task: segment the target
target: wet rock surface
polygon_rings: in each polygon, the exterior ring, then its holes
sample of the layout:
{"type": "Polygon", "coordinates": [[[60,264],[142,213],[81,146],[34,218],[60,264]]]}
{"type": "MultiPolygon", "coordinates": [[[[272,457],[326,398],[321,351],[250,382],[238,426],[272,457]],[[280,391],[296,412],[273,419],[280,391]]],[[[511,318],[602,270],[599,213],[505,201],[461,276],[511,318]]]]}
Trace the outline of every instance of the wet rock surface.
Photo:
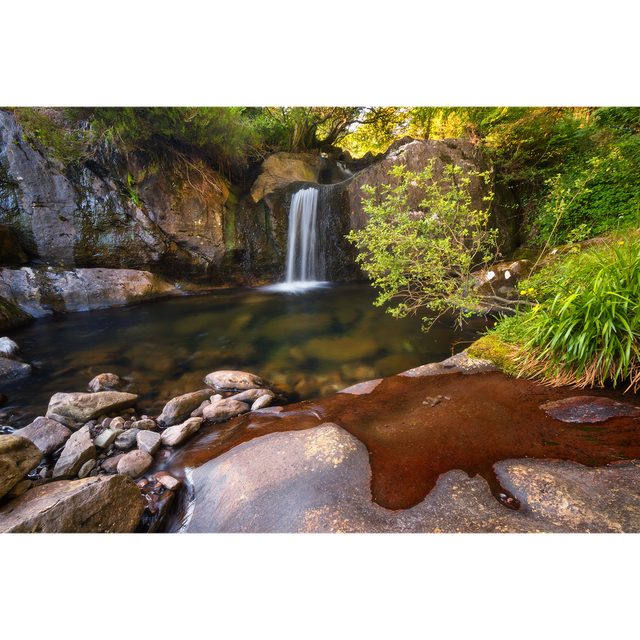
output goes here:
{"type": "Polygon", "coordinates": [[[28,439],[23,437],[12,435],[0,434],[0,498],[6,494],[32,470],[37,467],[43,457],[43,453],[28,439]]]}
{"type": "Polygon", "coordinates": [[[578,396],[550,402],[541,405],[540,408],[552,418],[564,422],[585,424],[603,422],[611,418],[622,417],[640,417],[640,409],[631,404],[608,398],[584,396],[578,396]]]}
{"type": "MultiPolygon", "coordinates": [[[[529,381],[510,378],[486,363],[461,354],[438,363],[362,383],[333,396],[281,406],[257,408],[261,402],[284,401],[268,388],[203,390],[207,399],[182,423],[168,427],[131,407],[95,416],[92,412],[73,414],[75,433],[50,418],[39,417],[31,426],[37,436],[45,426],[60,434],[56,444],[45,443],[46,456],[28,439],[4,435],[33,449],[37,455],[10,481],[0,499],[0,528],[4,511],[19,500],[40,505],[41,494],[56,495],[53,487],[59,484],[65,501],[64,483],[130,476],[143,508],[130,511],[138,518],[134,531],[319,531],[423,532],[560,531],[640,531],[635,515],[640,486],[636,462],[613,464],[624,459],[640,459],[640,428],[633,394],[620,401],[620,393],[605,389],[577,396],[575,390],[548,388],[529,381]],[[598,426],[561,422],[550,417],[541,407],[579,399],[585,404],[595,403],[619,413],[598,426]],[[243,414],[232,417],[211,413],[215,406],[240,406],[243,414]]],[[[12,516],[6,530],[98,530],[111,520],[104,509],[99,524],[52,522],[44,524],[22,509],[12,516]]],[[[221,371],[212,375],[218,379],[255,380],[249,372],[221,371]]],[[[91,396],[105,412],[100,396],[117,392],[63,395],[91,396]]],[[[202,398],[188,399],[189,408],[202,398]]]]}
{"type": "Polygon", "coordinates": [[[55,421],[42,417],[38,417],[35,421],[23,428],[15,431],[13,435],[28,438],[41,450],[44,455],[49,455],[65,444],[73,432],[63,425],[55,421]]]}
{"type": "MultiPolygon", "coordinates": [[[[250,509],[264,513],[258,503],[246,508],[238,495],[238,515],[227,514],[216,525],[195,519],[200,499],[218,501],[225,514],[230,501],[220,492],[227,486],[256,488],[262,498],[283,491],[283,504],[297,505],[307,513],[305,493],[298,490],[303,484],[313,494],[314,479],[305,475],[309,470],[297,444],[276,464],[260,467],[261,449],[248,447],[274,433],[292,438],[330,422],[355,438],[363,445],[367,460],[366,500],[386,513],[384,519],[374,510],[356,526],[341,519],[347,513],[329,506],[321,513],[332,514],[333,530],[324,519],[315,527],[300,524],[302,516],[288,516],[296,526],[273,520],[281,508],[264,509],[266,530],[308,530],[401,531],[580,531],[578,524],[569,525],[535,517],[518,506],[522,496],[515,498],[498,475],[496,463],[511,459],[571,460],[587,469],[600,466],[605,475],[616,460],[640,458],[640,426],[634,418],[618,417],[599,427],[563,424],[550,418],[539,405],[575,394],[575,390],[549,388],[529,381],[511,378],[483,362],[460,356],[442,364],[365,384],[366,394],[339,393],[332,397],[280,407],[278,412],[259,411],[234,418],[221,425],[205,425],[187,446],[173,454],[167,470],[192,484],[194,497],[186,501],[183,492],[169,531],[184,529],[187,501],[194,515],[188,530],[203,530],[207,527],[257,531],[262,529],[257,517],[245,526],[250,509]],[[233,455],[241,456],[233,482],[231,466],[218,467],[216,460],[229,461],[233,455]],[[291,492],[286,468],[301,481],[291,481],[291,492]],[[188,479],[180,469],[191,468],[188,479]],[[409,520],[397,516],[401,511],[409,520]],[[393,521],[386,516],[396,514],[393,521]]],[[[331,485],[322,471],[318,477],[319,486],[331,485]]],[[[597,390],[598,397],[616,396],[611,390],[597,390]]],[[[342,467],[334,481],[349,473],[342,467]]],[[[360,492],[354,484],[348,491],[360,492]]],[[[336,489],[326,490],[334,497],[336,489]]],[[[361,513],[362,504],[353,513],[361,513]]]]}
{"type": "Polygon", "coordinates": [[[496,465],[497,472],[506,487],[515,494],[521,505],[519,510],[510,509],[495,500],[486,481],[479,476],[472,478],[460,470],[449,471],[439,478],[434,489],[422,502],[410,509],[393,511],[381,507],[372,500],[370,489],[371,473],[366,446],[335,424],[324,424],[306,431],[269,434],[243,444],[200,467],[192,477],[196,497],[194,509],[182,523],[182,532],[296,532],[623,532],[640,532],[640,466],[635,462],[609,469],[590,469],[579,464],[554,461],[505,461],[496,465]]]}

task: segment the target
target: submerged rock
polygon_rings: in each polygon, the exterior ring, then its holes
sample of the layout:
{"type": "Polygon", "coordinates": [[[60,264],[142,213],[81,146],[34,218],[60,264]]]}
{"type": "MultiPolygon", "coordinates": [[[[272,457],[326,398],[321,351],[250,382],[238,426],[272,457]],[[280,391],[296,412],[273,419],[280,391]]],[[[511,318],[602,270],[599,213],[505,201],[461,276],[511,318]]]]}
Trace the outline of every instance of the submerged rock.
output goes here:
{"type": "Polygon", "coordinates": [[[18,379],[30,375],[32,371],[32,366],[29,364],[13,358],[5,357],[0,357],[0,381],[8,381],[18,379]]]}
{"type": "Polygon", "coordinates": [[[109,373],[102,373],[92,379],[88,385],[88,389],[90,392],[113,391],[123,391],[128,387],[128,381],[115,374],[109,373]]]}
{"type": "Polygon", "coordinates": [[[625,402],[616,401],[606,397],[588,396],[577,396],[549,402],[543,404],[539,407],[551,417],[562,422],[575,423],[595,423],[602,422],[614,417],[640,417],[640,408],[625,402]]]}

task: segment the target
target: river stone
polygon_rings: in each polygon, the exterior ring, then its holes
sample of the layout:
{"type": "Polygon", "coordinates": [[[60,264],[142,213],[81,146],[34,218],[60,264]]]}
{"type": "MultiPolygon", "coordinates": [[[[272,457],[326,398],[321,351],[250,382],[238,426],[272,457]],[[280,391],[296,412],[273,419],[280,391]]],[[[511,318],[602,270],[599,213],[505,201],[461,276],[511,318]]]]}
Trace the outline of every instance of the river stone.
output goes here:
{"type": "Polygon", "coordinates": [[[14,432],[14,435],[25,437],[32,441],[42,452],[45,455],[49,455],[61,447],[68,439],[71,436],[72,432],[69,428],[53,420],[43,417],[39,417],[34,421],[25,427],[14,432]]]}
{"type": "Polygon", "coordinates": [[[27,438],[14,435],[0,434],[0,498],[6,494],[31,471],[39,465],[43,458],[43,454],[37,446],[27,438]]]}
{"type": "Polygon", "coordinates": [[[32,367],[30,364],[8,357],[0,357],[0,382],[13,380],[28,376],[32,372],[32,367]]]}
{"type": "Polygon", "coordinates": [[[117,465],[119,461],[125,454],[123,452],[108,458],[101,463],[100,468],[106,473],[116,473],[117,469],[117,465]]]}
{"type": "Polygon", "coordinates": [[[169,474],[165,472],[156,473],[156,481],[160,482],[164,487],[172,491],[174,491],[180,487],[181,481],[175,478],[169,474]]]}
{"type": "Polygon", "coordinates": [[[146,452],[152,455],[156,453],[159,449],[161,444],[161,437],[160,433],[146,430],[140,430],[136,437],[138,449],[146,452]]]}
{"type": "Polygon", "coordinates": [[[216,393],[211,389],[206,389],[184,394],[174,398],[165,405],[161,414],[157,419],[158,425],[162,427],[168,427],[176,425],[184,421],[196,409],[206,400],[216,393]]]}
{"type": "Polygon", "coordinates": [[[90,392],[112,391],[116,391],[120,392],[125,390],[128,384],[126,380],[115,374],[111,373],[102,373],[92,379],[87,387],[90,392]]]}
{"type": "Polygon", "coordinates": [[[152,430],[156,429],[157,425],[155,421],[148,418],[143,419],[132,422],[131,427],[136,429],[143,430],[152,430]]]}
{"type": "Polygon", "coordinates": [[[96,450],[90,438],[90,431],[88,426],[85,426],[70,436],[54,468],[52,477],[61,479],[70,478],[76,475],[84,463],[96,456],[96,450]]]}
{"type": "Polygon", "coordinates": [[[93,440],[95,446],[102,449],[106,449],[108,447],[113,444],[116,438],[121,431],[107,428],[93,440]]]}
{"type": "Polygon", "coordinates": [[[164,446],[174,447],[192,434],[198,431],[204,418],[198,417],[190,418],[181,424],[170,427],[162,432],[161,436],[162,442],[164,446]]]}
{"type": "Polygon", "coordinates": [[[625,402],[616,401],[606,397],[590,396],[577,396],[549,402],[543,404],[539,407],[552,418],[563,422],[574,423],[595,423],[602,422],[615,417],[629,417],[634,418],[640,416],[640,408],[625,402]]]}
{"type": "Polygon", "coordinates": [[[14,341],[7,337],[0,337],[0,352],[12,356],[18,356],[20,353],[20,349],[14,341]]]}
{"type": "Polygon", "coordinates": [[[256,399],[251,406],[252,411],[258,410],[262,408],[267,407],[271,404],[274,394],[270,395],[265,394],[256,399]]]}
{"type": "Polygon", "coordinates": [[[203,418],[214,421],[226,420],[232,417],[248,412],[250,409],[249,405],[243,402],[239,402],[233,399],[230,398],[219,400],[203,408],[203,418]]]}
{"type": "Polygon", "coordinates": [[[87,477],[96,465],[96,459],[90,459],[82,465],[78,473],[78,478],[83,478],[87,477]]]}
{"type": "Polygon", "coordinates": [[[232,399],[241,402],[252,402],[263,396],[267,396],[271,398],[276,397],[272,390],[266,389],[249,389],[229,397],[228,399],[232,399]]]}
{"type": "Polygon", "coordinates": [[[85,423],[104,414],[116,413],[135,406],[139,399],[138,395],[128,393],[112,391],[102,391],[94,393],[83,393],[79,392],[54,394],[50,400],[46,416],[50,418],[52,413],[59,416],[65,416],[79,423],[85,423]]]}
{"type": "Polygon", "coordinates": [[[130,449],[136,445],[137,441],[137,436],[140,430],[131,428],[124,431],[117,436],[114,443],[116,448],[122,451],[126,451],[130,449]]]}
{"type": "Polygon", "coordinates": [[[241,390],[261,388],[269,386],[263,379],[253,374],[245,372],[232,370],[221,370],[210,373],[205,377],[204,383],[212,387],[219,389],[234,390],[241,390]]]}
{"type": "Polygon", "coordinates": [[[145,474],[153,465],[153,458],[151,454],[145,451],[136,450],[125,454],[120,459],[117,465],[117,473],[131,477],[135,479],[145,474]]]}
{"type": "Polygon", "coordinates": [[[35,487],[0,509],[0,532],[30,533],[34,532],[57,533],[99,533],[103,532],[124,533],[131,533],[136,529],[144,510],[144,498],[131,478],[121,475],[113,476],[98,476],[77,480],[63,480],[35,487]]]}

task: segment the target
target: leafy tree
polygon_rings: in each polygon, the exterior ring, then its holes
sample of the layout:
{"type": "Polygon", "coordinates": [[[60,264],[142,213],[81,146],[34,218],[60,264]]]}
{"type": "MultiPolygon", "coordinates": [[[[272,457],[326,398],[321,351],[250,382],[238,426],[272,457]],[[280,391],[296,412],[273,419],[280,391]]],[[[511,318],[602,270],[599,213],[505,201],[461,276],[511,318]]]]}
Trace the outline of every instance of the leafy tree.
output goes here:
{"type": "Polygon", "coordinates": [[[482,211],[472,210],[468,187],[473,175],[479,176],[488,183],[488,174],[463,174],[461,167],[446,165],[441,182],[434,180],[433,160],[421,173],[410,172],[402,165],[395,166],[388,174],[397,179],[397,186],[383,185],[379,199],[375,197],[375,189],[366,185],[362,187],[368,197],[363,198],[363,205],[370,218],[366,228],[352,232],[347,237],[360,251],[357,260],[380,290],[375,304],[379,306],[396,299],[400,300],[396,306],[386,310],[396,317],[403,317],[423,308],[432,313],[422,319],[426,330],[445,311],[454,309],[460,322],[480,300],[471,287],[470,273],[476,267],[489,265],[497,253],[497,231],[488,229],[488,207],[482,211]],[[408,205],[410,189],[420,189],[426,194],[417,211],[408,205]]]}
{"type": "Polygon", "coordinates": [[[278,147],[291,152],[315,150],[327,146],[337,145],[351,132],[356,125],[388,127],[396,116],[394,108],[364,107],[265,107],[262,114],[266,120],[267,139],[268,145],[273,148],[278,147]]]}
{"type": "Polygon", "coordinates": [[[126,107],[122,108],[95,108],[92,114],[94,126],[110,138],[118,142],[127,150],[140,152],[152,163],[163,165],[181,163],[185,165],[204,166],[227,171],[241,168],[247,164],[249,158],[261,145],[261,136],[241,107],[172,107],[164,108],[142,107],[126,107]]]}

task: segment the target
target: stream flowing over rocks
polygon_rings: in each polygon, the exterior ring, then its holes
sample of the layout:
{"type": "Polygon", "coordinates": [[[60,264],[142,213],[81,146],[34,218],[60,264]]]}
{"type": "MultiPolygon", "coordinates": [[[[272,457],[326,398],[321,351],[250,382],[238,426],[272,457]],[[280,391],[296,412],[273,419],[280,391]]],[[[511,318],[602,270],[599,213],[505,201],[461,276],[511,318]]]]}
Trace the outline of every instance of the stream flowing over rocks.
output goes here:
{"type": "Polygon", "coordinates": [[[106,372],[89,381],[89,392],[54,393],[47,413],[20,430],[0,433],[0,532],[462,532],[640,532],[640,444],[630,444],[628,433],[637,433],[640,408],[608,393],[574,395],[509,378],[487,361],[472,359],[463,352],[440,363],[424,365],[395,376],[359,383],[324,399],[290,404],[275,385],[247,371],[219,370],[204,376],[207,388],[170,399],[157,417],[136,413],[137,395],[123,391],[128,381],[106,372]],[[597,429],[598,438],[583,436],[580,429],[597,429]],[[600,407],[599,426],[592,427],[595,409],[600,407]]]}
{"type": "Polygon", "coordinates": [[[257,377],[243,372],[221,371],[210,374],[207,379],[212,384],[220,382],[229,398],[225,398],[213,388],[185,394],[169,401],[158,418],[135,414],[137,395],[117,390],[127,388],[127,381],[113,373],[102,373],[89,382],[89,392],[58,393],[51,397],[46,417],[41,416],[25,427],[10,433],[0,433],[0,532],[112,532],[157,531],[163,523],[176,492],[182,483],[161,468],[171,449],[181,445],[199,430],[205,419],[211,423],[250,411],[251,406],[265,407],[277,396],[268,388],[256,386],[257,377]],[[249,379],[253,386],[250,392],[233,390],[232,380],[243,390],[249,379]],[[239,395],[252,404],[233,400],[233,395],[239,395]]]}

